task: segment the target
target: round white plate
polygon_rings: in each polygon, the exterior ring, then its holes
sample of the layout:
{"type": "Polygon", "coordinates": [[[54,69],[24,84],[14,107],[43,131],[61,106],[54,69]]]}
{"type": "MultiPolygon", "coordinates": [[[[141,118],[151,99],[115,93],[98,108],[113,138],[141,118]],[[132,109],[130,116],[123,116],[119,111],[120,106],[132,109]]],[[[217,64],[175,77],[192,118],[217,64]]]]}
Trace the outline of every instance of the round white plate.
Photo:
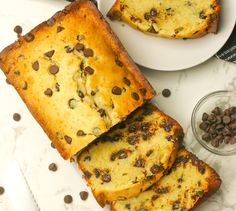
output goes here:
{"type": "MultiPolygon", "coordinates": [[[[229,37],[234,27],[236,20],[236,0],[221,0],[221,4],[222,8],[221,13],[219,30],[217,34],[210,34],[198,39],[180,40],[176,40],[154,37],[143,33],[132,28],[123,22],[115,21],[111,21],[107,18],[106,18],[110,25],[121,41],[134,61],[140,65],[153,69],[167,71],[174,71],[189,68],[199,64],[205,61],[214,55],[225,43],[229,37]]],[[[105,17],[107,13],[115,1],[116,0],[99,0],[99,9],[105,17]]]]}

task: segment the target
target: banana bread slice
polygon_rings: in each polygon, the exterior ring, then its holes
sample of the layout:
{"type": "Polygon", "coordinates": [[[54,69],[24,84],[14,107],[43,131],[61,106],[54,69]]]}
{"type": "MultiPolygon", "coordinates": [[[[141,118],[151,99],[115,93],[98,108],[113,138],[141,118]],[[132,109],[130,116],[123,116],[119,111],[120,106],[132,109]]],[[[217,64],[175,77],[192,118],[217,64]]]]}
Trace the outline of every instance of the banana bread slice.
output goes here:
{"type": "Polygon", "coordinates": [[[210,196],[218,190],[221,184],[221,180],[218,174],[210,167],[202,161],[199,160],[196,156],[184,149],[181,149],[178,153],[177,159],[176,160],[168,175],[165,176],[149,190],[143,192],[136,197],[131,198],[127,200],[121,201],[117,201],[112,204],[111,210],[114,211],[171,211],[175,210],[182,211],[187,211],[192,210],[202,203],[206,198],[210,196]]]}
{"type": "Polygon", "coordinates": [[[78,0],[71,4],[63,10],[56,13],[53,17],[34,28],[32,31],[21,37],[14,43],[3,50],[0,54],[0,67],[6,75],[8,80],[15,88],[35,118],[40,124],[62,156],[66,159],[71,157],[107,130],[125,118],[130,113],[146,101],[152,98],[155,94],[154,90],[136,66],[123,47],[120,42],[93,3],[87,0],[78,0]]]}
{"type": "Polygon", "coordinates": [[[128,117],[126,121],[114,127],[110,131],[99,138],[97,142],[92,144],[79,155],[78,159],[78,163],[84,174],[88,184],[91,188],[96,199],[101,206],[118,199],[125,199],[136,195],[145,190],[161,178],[166,169],[170,168],[176,157],[179,144],[183,136],[182,128],[178,123],[157,109],[154,105],[147,104],[138,109],[128,117]]]}
{"type": "Polygon", "coordinates": [[[218,0],[147,0],[117,0],[113,6],[110,10],[107,15],[112,20],[122,20],[126,22],[130,25],[139,30],[145,33],[150,34],[156,36],[170,38],[198,38],[203,36],[208,33],[215,33],[217,30],[220,7],[219,6],[218,0]]]}

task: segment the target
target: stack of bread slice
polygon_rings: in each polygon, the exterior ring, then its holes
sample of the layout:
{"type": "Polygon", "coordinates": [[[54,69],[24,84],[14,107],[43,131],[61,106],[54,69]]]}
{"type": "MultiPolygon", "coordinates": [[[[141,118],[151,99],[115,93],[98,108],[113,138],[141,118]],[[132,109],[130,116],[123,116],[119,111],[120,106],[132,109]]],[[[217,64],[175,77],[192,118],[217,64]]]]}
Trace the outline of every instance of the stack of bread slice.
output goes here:
{"type": "Polygon", "coordinates": [[[104,207],[106,203],[111,204],[111,210],[155,211],[183,210],[190,210],[218,189],[220,185],[220,180],[216,172],[185,150],[180,151],[183,135],[183,130],[177,122],[159,110],[156,106],[146,103],[156,95],[152,87],[129,56],[118,39],[93,3],[88,0],[77,0],[45,22],[36,27],[24,36],[19,36],[18,40],[0,53],[0,66],[9,81],[15,88],[27,106],[62,156],[67,160],[77,154],[77,160],[86,180],[99,204],[104,207]]]}

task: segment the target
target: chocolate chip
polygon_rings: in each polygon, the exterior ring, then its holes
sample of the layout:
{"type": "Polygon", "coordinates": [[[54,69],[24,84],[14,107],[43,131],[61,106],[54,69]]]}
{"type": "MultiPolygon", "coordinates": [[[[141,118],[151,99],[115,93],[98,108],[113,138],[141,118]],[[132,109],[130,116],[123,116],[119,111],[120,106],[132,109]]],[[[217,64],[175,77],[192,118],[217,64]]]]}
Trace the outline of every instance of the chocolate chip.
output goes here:
{"type": "Polygon", "coordinates": [[[199,128],[203,130],[203,131],[207,131],[209,125],[207,124],[209,123],[203,122],[201,124],[200,122],[199,128]]]}
{"type": "Polygon", "coordinates": [[[153,201],[154,201],[159,198],[159,195],[153,195],[151,199],[153,201]]]}
{"type": "Polygon", "coordinates": [[[153,110],[152,109],[148,107],[144,107],[143,111],[143,115],[147,116],[152,114],[153,112],[153,110]]]}
{"type": "Polygon", "coordinates": [[[88,192],[86,191],[82,191],[79,193],[80,195],[81,200],[86,200],[88,197],[88,192]]]}
{"type": "Polygon", "coordinates": [[[50,51],[49,51],[43,54],[47,57],[50,58],[54,55],[55,51],[56,50],[52,50],[50,51]]]}
{"type": "Polygon", "coordinates": [[[78,130],[77,132],[77,136],[85,136],[87,134],[82,130],[78,130]]]}
{"type": "Polygon", "coordinates": [[[138,129],[137,125],[133,124],[128,127],[128,131],[129,133],[133,133],[138,131],[138,129]]]}
{"type": "Polygon", "coordinates": [[[127,86],[130,86],[131,84],[130,80],[126,77],[125,78],[124,76],[123,81],[127,86]]]}
{"type": "Polygon", "coordinates": [[[84,49],[84,53],[83,51],[85,57],[92,57],[94,54],[92,49],[88,48],[84,49]]]}
{"type": "Polygon", "coordinates": [[[22,30],[23,31],[21,26],[17,25],[14,27],[14,32],[18,34],[16,35],[18,35],[22,34],[22,30]]]}
{"type": "Polygon", "coordinates": [[[206,19],[208,17],[204,14],[206,13],[202,10],[199,14],[199,18],[202,19],[206,19]]]}
{"type": "Polygon", "coordinates": [[[20,121],[21,119],[21,115],[17,113],[14,113],[13,115],[13,119],[16,121],[20,121]]]}
{"type": "Polygon", "coordinates": [[[136,144],[138,140],[138,136],[134,135],[129,137],[128,138],[128,143],[131,145],[135,145],[136,144]]]}
{"type": "Polygon", "coordinates": [[[89,66],[87,66],[86,68],[85,66],[84,72],[85,76],[88,75],[93,75],[94,73],[94,69],[89,66]]]}
{"type": "Polygon", "coordinates": [[[154,8],[153,7],[150,11],[150,15],[153,17],[156,17],[157,15],[158,14],[156,9],[154,8]]]}
{"type": "Polygon", "coordinates": [[[91,91],[90,95],[91,93],[91,96],[95,96],[96,94],[96,92],[95,91],[91,91]]]}
{"type": "Polygon", "coordinates": [[[202,135],[202,139],[207,142],[211,140],[211,135],[208,133],[206,133],[202,135]]]}
{"type": "Polygon", "coordinates": [[[103,175],[102,176],[102,181],[108,183],[111,181],[111,176],[109,174],[105,174],[103,175]]]}
{"type": "Polygon", "coordinates": [[[115,63],[120,67],[124,66],[123,65],[123,64],[120,60],[119,58],[115,58],[115,63]]]}
{"type": "Polygon", "coordinates": [[[166,132],[170,132],[172,128],[173,125],[172,122],[166,121],[163,125],[163,127],[166,132]]]}
{"type": "Polygon", "coordinates": [[[73,199],[71,195],[67,195],[64,197],[64,201],[67,205],[68,204],[72,203],[73,199]]]}
{"type": "Polygon", "coordinates": [[[94,170],[95,176],[97,179],[100,175],[100,170],[96,168],[94,170]]]}
{"type": "Polygon", "coordinates": [[[83,159],[84,163],[86,161],[91,161],[91,156],[87,155],[89,156],[87,156],[83,159]]]}
{"type": "Polygon", "coordinates": [[[152,174],[155,174],[161,171],[162,169],[163,171],[163,167],[160,165],[155,164],[150,168],[150,172],[151,170],[152,174]]]}
{"type": "Polygon", "coordinates": [[[229,144],[231,139],[231,137],[229,136],[225,136],[224,138],[224,142],[225,144],[229,144]]]}
{"type": "Polygon", "coordinates": [[[85,171],[84,173],[85,177],[89,179],[92,175],[89,171],[85,171]]]}
{"type": "Polygon", "coordinates": [[[54,172],[57,171],[57,165],[55,163],[51,163],[48,168],[49,170],[54,172]]]}
{"type": "Polygon", "coordinates": [[[64,30],[65,28],[61,26],[58,26],[57,29],[57,33],[58,33],[64,30]]]}
{"type": "Polygon", "coordinates": [[[110,157],[111,162],[112,161],[116,161],[115,160],[117,156],[117,153],[112,153],[110,157]]]}
{"type": "Polygon", "coordinates": [[[220,147],[219,146],[219,140],[215,139],[214,138],[211,142],[211,145],[216,148],[220,147]]]}
{"type": "Polygon", "coordinates": [[[85,47],[84,44],[80,43],[78,43],[75,45],[75,49],[78,51],[83,51],[85,47]]]}
{"type": "Polygon", "coordinates": [[[22,81],[21,84],[21,86],[23,90],[27,90],[28,86],[27,82],[26,81],[22,81]]]}
{"type": "Polygon", "coordinates": [[[48,26],[52,27],[55,23],[55,19],[53,18],[51,18],[46,21],[46,22],[48,26]]]}
{"type": "Polygon", "coordinates": [[[53,75],[57,74],[59,71],[59,67],[56,65],[51,65],[49,68],[49,72],[53,75]]]}
{"type": "Polygon", "coordinates": [[[60,84],[56,82],[55,87],[56,91],[59,92],[60,90],[60,84]]]}
{"type": "Polygon", "coordinates": [[[40,62],[36,61],[32,63],[32,66],[33,70],[38,71],[39,69],[39,63],[40,62]]]}
{"type": "Polygon", "coordinates": [[[137,167],[143,168],[145,165],[145,160],[142,158],[137,158],[135,161],[134,166],[137,167]]]}
{"type": "Polygon", "coordinates": [[[168,89],[164,89],[162,92],[163,97],[167,97],[166,98],[171,96],[171,91],[168,89]]]}
{"type": "Polygon", "coordinates": [[[125,208],[127,209],[131,209],[131,208],[130,204],[125,204],[125,208]]]}
{"type": "Polygon", "coordinates": [[[147,158],[148,157],[155,151],[152,150],[148,150],[146,154],[147,158]]]}
{"type": "Polygon", "coordinates": [[[99,109],[98,111],[101,117],[107,116],[106,115],[106,113],[104,109],[99,109]]]}
{"type": "Polygon", "coordinates": [[[231,120],[229,116],[223,116],[223,123],[225,124],[229,124],[231,120]]]}
{"type": "Polygon", "coordinates": [[[122,89],[120,87],[116,86],[115,85],[112,89],[112,94],[117,95],[121,95],[122,93],[122,89]]]}
{"type": "Polygon", "coordinates": [[[205,172],[205,167],[202,165],[198,165],[198,169],[201,174],[204,174],[205,172]]]}
{"type": "Polygon", "coordinates": [[[209,115],[208,120],[210,123],[215,123],[216,121],[216,116],[214,114],[210,114],[212,115],[209,115]]]}
{"type": "Polygon", "coordinates": [[[142,124],[140,128],[142,130],[140,131],[146,132],[150,129],[151,125],[148,121],[147,123],[142,124]]]}
{"type": "Polygon", "coordinates": [[[223,134],[224,136],[231,135],[231,131],[226,127],[224,127],[223,132],[223,134]]]}
{"type": "Polygon", "coordinates": [[[64,48],[66,52],[66,53],[70,53],[74,51],[74,48],[70,46],[65,46],[64,48]]]}
{"type": "Polygon", "coordinates": [[[31,33],[27,33],[24,37],[27,43],[28,42],[32,42],[34,39],[35,38],[33,34],[31,33]]]}
{"type": "Polygon", "coordinates": [[[208,114],[204,112],[202,116],[202,121],[207,121],[209,116],[208,114]]]}
{"type": "Polygon", "coordinates": [[[1,185],[0,187],[0,195],[2,195],[5,191],[5,190],[1,185]]]}
{"type": "Polygon", "coordinates": [[[51,146],[54,150],[55,148],[55,147],[53,143],[51,141],[51,146]]]}
{"type": "Polygon", "coordinates": [[[73,98],[68,101],[69,108],[74,109],[77,107],[77,100],[73,98]]]}
{"type": "Polygon", "coordinates": [[[231,117],[231,121],[235,121],[236,119],[236,114],[232,114],[231,117]]]}
{"type": "Polygon", "coordinates": [[[164,194],[169,192],[169,188],[167,187],[163,187],[161,188],[157,188],[155,191],[155,192],[160,194],[164,194]]]}
{"type": "Polygon", "coordinates": [[[138,101],[140,99],[139,95],[135,92],[134,91],[131,95],[134,100],[138,101]]]}
{"type": "Polygon", "coordinates": [[[53,95],[53,91],[49,88],[47,88],[44,92],[45,95],[51,97],[53,95]]]}
{"type": "Polygon", "coordinates": [[[123,149],[124,150],[120,150],[117,154],[118,154],[118,158],[120,159],[124,159],[128,157],[127,151],[123,149]]]}
{"type": "Polygon", "coordinates": [[[216,107],[216,109],[215,107],[213,111],[212,109],[212,113],[216,115],[218,115],[222,114],[222,109],[218,107],[216,107]]]}
{"type": "Polygon", "coordinates": [[[70,136],[66,135],[65,134],[64,138],[67,143],[70,144],[72,143],[72,138],[70,136]]]}

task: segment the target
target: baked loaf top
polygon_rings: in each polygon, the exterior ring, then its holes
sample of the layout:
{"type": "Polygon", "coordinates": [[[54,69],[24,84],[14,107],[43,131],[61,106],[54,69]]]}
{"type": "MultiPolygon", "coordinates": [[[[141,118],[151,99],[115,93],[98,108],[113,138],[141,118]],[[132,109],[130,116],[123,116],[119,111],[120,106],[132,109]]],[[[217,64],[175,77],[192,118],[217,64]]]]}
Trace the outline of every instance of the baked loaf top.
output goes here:
{"type": "Polygon", "coordinates": [[[126,118],[127,115],[155,95],[155,92],[136,66],[93,3],[87,0],[78,0],[71,4],[48,20],[37,26],[32,31],[21,37],[14,43],[3,50],[0,54],[0,68],[3,70],[11,84],[14,86],[33,115],[45,131],[55,146],[64,158],[68,159],[114,125],[126,118]]]}
{"type": "Polygon", "coordinates": [[[145,191],[137,196],[127,200],[114,202],[111,208],[112,211],[174,211],[172,210],[185,211],[192,210],[202,203],[206,198],[210,196],[218,190],[221,184],[221,180],[218,174],[210,167],[202,161],[199,160],[196,156],[184,149],[183,149],[178,152],[177,158],[173,166],[168,175],[165,176],[149,190],[145,191]]]}
{"type": "Polygon", "coordinates": [[[123,20],[135,28],[143,32],[156,36],[164,37],[169,38],[197,38],[202,36],[208,33],[214,33],[217,31],[219,12],[220,8],[217,0],[201,0],[203,1],[195,0],[138,0],[140,1],[132,0],[117,0],[113,6],[108,13],[108,17],[113,20],[123,20]]]}
{"type": "Polygon", "coordinates": [[[102,206],[115,200],[128,198],[136,195],[147,188],[160,179],[166,169],[170,168],[176,157],[179,143],[183,136],[182,129],[178,123],[160,111],[153,105],[148,104],[136,110],[126,121],[116,126],[110,131],[99,138],[97,142],[92,144],[79,155],[78,163],[84,174],[88,184],[91,188],[94,195],[100,205],[102,206]]]}

